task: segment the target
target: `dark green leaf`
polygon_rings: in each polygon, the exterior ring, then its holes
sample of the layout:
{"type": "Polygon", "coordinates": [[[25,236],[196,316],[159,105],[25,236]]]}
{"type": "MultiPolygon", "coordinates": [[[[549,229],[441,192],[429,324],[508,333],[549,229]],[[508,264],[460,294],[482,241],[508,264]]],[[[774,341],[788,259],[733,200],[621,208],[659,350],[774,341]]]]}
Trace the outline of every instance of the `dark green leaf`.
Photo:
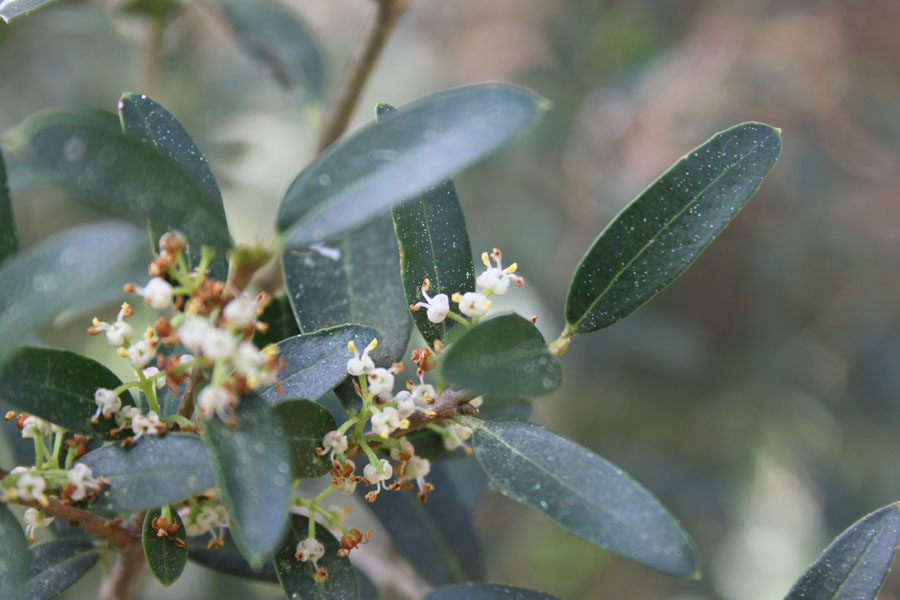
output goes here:
{"type": "Polygon", "coordinates": [[[524,398],[495,396],[485,396],[478,417],[484,420],[504,419],[527,420],[531,417],[533,410],[532,402],[524,398]]]}
{"type": "MultiPolygon", "coordinates": [[[[31,413],[74,432],[106,439],[113,439],[109,431],[117,426],[115,420],[99,417],[97,425],[90,422],[97,409],[94,399],[95,391],[99,388],[113,389],[121,385],[121,380],[106,367],[91,359],[66,350],[44,348],[24,347],[0,370],[0,398],[17,409],[31,413]]],[[[133,404],[131,397],[127,392],[120,394],[123,406],[133,404]]]]}
{"type": "Polygon", "coordinates": [[[203,440],[208,452],[217,484],[228,511],[232,534],[238,548],[253,566],[261,566],[265,558],[275,547],[280,540],[286,521],[291,490],[291,455],[289,445],[273,408],[257,396],[247,396],[242,399],[235,413],[237,426],[231,427],[218,418],[209,419],[202,424],[203,440]]]}
{"type": "Polygon", "coordinates": [[[266,332],[256,332],[253,337],[253,343],[261,348],[269,344],[276,343],[287,338],[300,334],[300,330],[298,326],[287,296],[282,292],[273,297],[272,301],[265,309],[263,314],[257,319],[269,326],[266,332]]]}
{"type": "Polygon", "coordinates": [[[105,476],[112,484],[100,494],[90,509],[108,511],[129,511],[149,509],[172,503],[203,492],[214,485],[213,474],[201,440],[194,434],[169,433],[162,437],[144,436],[137,441],[133,448],[126,450],[117,445],[109,445],[86,454],[79,461],[90,467],[95,476],[105,476]]]}
{"type": "Polygon", "coordinates": [[[322,406],[314,402],[300,399],[283,402],[275,406],[275,411],[290,447],[292,462],[292,473],[295,478],[315,478],[325,474],[331,469],[331,460],[326,456],[318,456],[314,451],[321,446],[324,435],[338,428],[333,416],[322,406]]]}
{"type": "MultiPolygon", "coordinates": [[[[412,325],[401,281],[398,250],[390,215],[384,215],[379,219],[338,242],[329,245],[341,254],[336,259],[315,251],[303,252],[288,249],[283,256],[283,268],[286,288],[302,332],[309,332],[346,323],[354,323],[375,328],[384,335],[379,338],[379,346],[371,355],[377,366],[387,366],[403,357],[412,329],[412,325]]],[[[351,356],[347,352],[344,362],[351,356]]]]}
{"type": "Polygon", "coordinates": [[[286,9],[274,0],[217,0],[226,21],[247,53],[268,67],[279,84],[288,89],[301,87],[311,96],[320,96],[323,83],[324,66],[318,47],[311,34],[295,13],[286,9]]]}
{"type": "MultiPolygon", "coordinates": [[[[146,143],[181,169],[186,177],[194,182],[199,193],[197,200],[204,203],[209,211],[225,222],[225,210],[220,190],[206,159],[181,123],[161,105],[144,95],[134,94],[126,94],[121,97],[119,104],[119,112],[122,128],[126,135],[132,136],[146,143]]],[[[217,253],[210,265],[212,276],[218,279],[225,279],[227,272],[227,258],[223,248],[219,248],[217,253]]]]}
{"type": "Polygon", "coordinates": [[[98,559],[99,553],[93,542],[86,538],[66,538],[53,540],[31,548],[31,563],[30,578],[27,585],[27,597],[32,600],[48,600],[56,597],[79,579],[94,566],[98,559]]]}
{"type": "Polygon", "coordinates": [[[515,314],[506,314],[480,323],[470,328],[451,345],[445,353],[442,362],[442,372],[447,381],[459,389],[470,389],[480,393],[507,396],[533,397],[551,392],[560,385],[562,376],[561,368],[556,358],[550,354],[540,333],[529,320],[515,314]]]}
{"type": "Polygon", "coordinates": [[[340,547],[337,540],[320,525],[316,530],[316,539],[324,546],[325,552],[323,557],[318,560],[319,567],[326,569],[329,577],[323,582],[319,583],[314,580],[315,570],[312,563],[298,561],[295,557],[298,544],[308,537],[308,518],[297,515],[291,516],[289,533],[283,543],[276,551],[273,557],[279,580],[287,598],[296,598],[322,600],[355,600],[359,595],[357,579],[353,567],[347,557],[338,557],[337,552],[340,547]]]}
{"type": "Polygon", "coordinates": [[[164,587],[168,587],[178,579],[183,571],[188,558],[188,549],[186,545],[186,539],[184,523],[176,511],[172,510],[170,518],[178,524],[178,530],[166,536],[159,536],[152,522],[162,516],[162,509],[153,509],[146,512],[143,525],[142,538],[142,543],[147,563],[152,574],[164,587]],[[177,545],[172,538],[180,540],[185,545],[177,545]]]}
{"type": "Polygon", "coordinates": [[[507,84],[481,84],[442,92],[429,96],[399,110],[396,115],[380,123],[368,125],[334,146],[303,171],[292,184],[279,210],[278,229],[285,232],[290,247],[301,249],[336,237],[360,227],[384,214],[388,208],[413,196],[491,153],[514,135],[536,122],[548,103],[529,91],[507,84]]]}
{"type": "Polygon", "coordinates": [[[59,0],[6,0],[0,3],[0,19],[7,23],[18,17],[23,16],[45,5],[53,3],[59,0]]]}
{"type": "Polygon", "coordinates": [[[278,579],[272,561],[266,561],[260,570],[254,570],[236,548],[230,533],[226,528],[224,536],[224,544],[222,548],[208,549],[209,536],[191,536],[188,540],[189,559],[205,567],[218,572],[242,578],[278,584],[278,579]]]}
{"type": "Polygon", "coordinates": [[[0,580],[3,584],[2,589],[5,597],[11,600],[23,600],[26,596],[26,587],[29,576],[31,556],[29,552],[23,530],[18,520],[5,504],[0,503],[0,580]]]}
{"type": "Polygon", "coordinates": [[[556,522],[565,529],[599,546],[666,573],[688,577],[698,577],[700,568],[699,558],[692,542],[676,520],[651,494],[621,470],[593,452],[534,424],[524,422],[499,420],[486,422],[476,430],[473,444],[475,455],[496,486],[506,495],[536,510],[556,522]]]}
{"type": "Polygon", "coordinates": [[[0,364],[6,361],[17,346],[31,334],[38,331],[60,312],[75,305],[88,303],[106,294],[109,282],[116,281],[121,294],[122,270],[131,266],[144,255],[144,245],[137,246],[143,235],[132,226],[119,222],[105,222],[72,229],[44,241],[5,260],[0,266],[0,338],[0,364]]]}
{"type": "Polygon", "coordinates": [[[893,503],[870,514],[853,524],[829,545],[822,554],[795,584],[785,600],[875,600],[890,569],[900,543],[900,505],[893,503]]]}
{"type": "Polygon", "coordinates": [[[23,160],[37,167],[52,180],[63,186],[87,204],[122,215],[148,218],[154,238],[171,228],[186,234],[190,243],[190,256],[194,265],[199,262],[201,245],[215,248],[217,256],[224,257],[232,245],[222,207],[212,207],[208,201],[206,184],[161,151],[133,136],[125,135],[115,115],[97,111],[75,110],[61,111],[48,110],[35,113],[13,132],[12,140],[15,151],[23,160]]]}
{"type": "Polygon", "coordinates": [[[557,600],[556,596],[537,591],[521,588],[497,584],[468,584],[431,591],[422,600],[557,600]]]}
{"type": "Polygon", "coordinates": [[[5,163],[1,152],[0,154],[0,262],[18,250],[18,234],[14,217],[12,201],[9,194],[8,180],[5,163]]]}
{"type": "Polygon", "coordinates": [[[719,133],[681,159],[639,195],[604,229],[580,263],[570,285],[566,305],[567,335],[590,332],[613,324],[637,309],[679,276],[729,223],[757,189],[778,158],[781,150],[780,130],[759,123],[744,123],[719,133]]]}
{"type": "Polygon", "coordinates": [[[356,325],[342,325],[289,338],[278,343],[279,356],[285,359],[287,365],[279,374],[280,391],[274,386],[262,391],[259,395],[268,402],[275,403],[287,399],[301,398],[311,400],[316,400],[333,389],[347,377],[347,362],[352,356],[348,349],[348,342],[354,341],[358,349],[364,348],[374,337],[382,337],[373,329],[356,325]]]}
{"type": "MultiPolygon", "coordinates": [[[[436,488],[425,503],[420,502],[415,492],[408,491],[380,494],[376,502],[367,505],[388,533],[396,547],[417,570],[424,577],[432,584],[439,585],[483,579],[483,553],[472,523],[472,516],[460,499],[452,480],[445,474],[441,465],[433,464],[426,480],[436,488]]],[[[366,491],[360,484],[358,491],[364,495],[366,491]]]]}

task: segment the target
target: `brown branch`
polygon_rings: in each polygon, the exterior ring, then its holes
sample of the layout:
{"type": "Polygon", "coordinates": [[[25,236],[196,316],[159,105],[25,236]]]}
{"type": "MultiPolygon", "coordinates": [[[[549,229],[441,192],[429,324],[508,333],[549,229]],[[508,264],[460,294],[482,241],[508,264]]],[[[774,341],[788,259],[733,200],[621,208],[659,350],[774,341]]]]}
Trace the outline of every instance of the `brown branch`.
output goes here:
{"type": "Polygon", "coordinates": [[[346,129],[363,88],[373,69],[392,31],[409,6],[409,0],[375,0],[378,6],[375,14],[369,23],[355,54],[345,72],[335,98],[327,115],[318,143],[318,153],[340,138],[346,129]]]}
{"type": "Polygon", "coordinates": [[[185,418],[190,419],[194,412],[194,398],[197,389],[203,380],[202,370],[198,367],[194,367],[187,386],[181,400],[177,414],[185,418]]]}
{"type": "MultiPolygon", "coordinates": [[[[137,576],[143,569],[145,562],[142,544],[136,543],[130,547],[120,549],[112,569],[104,579],[98,596],[99,600],[125,600],[129,598],[132,586],[137,576]]],[[[145,515],[145,511],[139,511],[132,514],[126,526],[133,536],[139,541],[145,515]]]]}
{"type": "Polygon", "coordinates": [[[37,501],[12,500],[18,504],[30,507],[66,521],[70,526],[83,528],[87,532],[102,538],[119,551],[141,548],[140,529],[136,534],[123,526],[115,520],[101,517],[88,511],[65,504],[54,498],[49,498],[46,506],[37,501]]]}

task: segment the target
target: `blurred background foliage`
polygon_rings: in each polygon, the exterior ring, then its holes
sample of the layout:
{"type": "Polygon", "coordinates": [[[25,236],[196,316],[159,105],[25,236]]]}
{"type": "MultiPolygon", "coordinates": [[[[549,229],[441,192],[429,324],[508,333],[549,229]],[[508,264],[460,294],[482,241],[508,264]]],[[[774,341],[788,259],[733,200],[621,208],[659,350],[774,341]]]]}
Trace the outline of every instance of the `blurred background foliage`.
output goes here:
{"type": "MultiPolygon", "coordinates": [[[[485,545],[487,580],[543,589],[565,599],[617,598],[686,600],[780,598],[833,536],[870,511],[900,498],[900,462],[894,460],[900,416],[900,285],[896,276],[900,251],[900,36],[900,4],[894,0],[777,0],[749,3],[732,0],[506,0],[413,1],[364,92],[353,126],[372,120],[376,100],[400,105],[438,89],[489,80],[512,81],[532,88],[556,104],[538,128],[490,160],[456,177],[476,253],[498,246],[528,280],[525,289],[507,296],[524,313],[535,314],[546,337],[558,335],[567,282],[588,245],[613,215],[683,153],[729,125],[748,119],[783,127],[784,156],[747,209],[688,273],[638,313],[608,330],[576,340],[563,360],[566,381],[560,391],[535,403],[535,420],[617,462],[661,498],[695,538],[704,560],[703,581],[679,581],[607,554],[499,495],[489,494],[476,502],[478,532],[485,545]]],[[[222,187],[235,240],[270,239],[277,205],[290,182],[313,155],[323,104],[301,90],[284,91],[267,71],[241,52],[208,2],[192,2],[164,31],[155,98],[180,119],[206,154],[222,187]]],[[[140,90],[141,54],[147,38],[146,22],[117,13],[105,2],[66,0],[0,28],[0,131],[14,127],[33,111],[47,106],[84,106],[113,110],[121,92],[140,90]]],[[[374,6],[369,0],[285,0],[281,3],[307,23],[324,54],[326,103],[374,6]]],[[[23,247],[55,231],[97,216],[12,163],[11,182],[23,247]]],[[[277,598],[277,588],[245,584],[192,567],[169,591],[146,578],[138,598],[277,598]]],[[[82,322],[54,331],[55,343],[85,350],[82,322]]],[[[97,588],[97,572],[71,589],[67,598],[91,597],[97,588]]],[[[881,594],[883,600],[900,597],[900,578],[892,577],[881,594]]]]}

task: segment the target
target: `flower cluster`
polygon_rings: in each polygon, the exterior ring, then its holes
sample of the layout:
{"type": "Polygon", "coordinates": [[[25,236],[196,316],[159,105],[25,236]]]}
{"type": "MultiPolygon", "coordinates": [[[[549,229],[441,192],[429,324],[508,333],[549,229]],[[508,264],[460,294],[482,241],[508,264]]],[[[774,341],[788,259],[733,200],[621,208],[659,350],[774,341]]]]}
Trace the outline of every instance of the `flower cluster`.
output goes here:
{"type": "Polygon", "coordinates": [[[211,501],[212,495],[206,495],[196,499],[190,499],[189,503],[180,508],[178,512],[185,525],[185,531],[187,535],[192,537],[209,533],[211,537],[208,543],[208,548],[212,550],[224,546],[224,531],[229,527],[228,512],[223,504],[211,501]]]}

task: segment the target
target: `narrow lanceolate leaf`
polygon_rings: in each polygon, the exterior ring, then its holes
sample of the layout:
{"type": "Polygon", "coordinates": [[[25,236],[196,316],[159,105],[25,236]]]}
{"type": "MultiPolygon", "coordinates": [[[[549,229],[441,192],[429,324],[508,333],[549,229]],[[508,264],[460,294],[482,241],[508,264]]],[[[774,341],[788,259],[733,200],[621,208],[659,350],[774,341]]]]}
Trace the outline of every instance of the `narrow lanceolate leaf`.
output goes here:
{"type": "MultiPolygon", "coordinates": [[[[118,109],[122,128],[125,134],[140,140],[149,145],[183,171],[183,174],[194,182],[200,194],[196,201],[204,203],[208,210],[225,222],[225,211],[220,189],[209,167],[208,162],[186,130],[176,118],[159,104],[142,94],[125,94],[120,99],[118,109]]],[[[210,265],[212,276],[218,279],[225,279],[227,272],[227,257],[221,248],[210,265]]]]}
{"type": "MultiPolygon", "coordinates": [[[[93,397],[98,388],[113,389],[122,384],[117,376],[103,365],[91,359],[66,350],[24,347],[0,370],[0,398],[10,405],[24,412],[28,412],[74,432],[104,439],[113,439],[110,430],[117,427],[115,420],[99,417],[95,425],[91,420],[97,409],[93,397]]],[[[133,404],[130,396],[127,392],[120,395],[123,406],[133,404]]]]}
{"type": "Polygon", "coordinates": [[[90,467],[94,475],[106,477],[110,482],[110,486],[102,491],[91,505],[91,510],[114,511],[129,511],[150,509],[173,503],[203,492],[214,485],[213,474],[201,440],[194,434],[169,433],[162,437],[142,436],[131,449],[126,450],[117,445],[109,445],[88,453],[77,461],[90,467]]]}
{"type": "MultiPolygon", "coordinates": [[[[339,241],[327,244],[325,249],[303,251],[287,250],[283,256],[283,270],[286,288],[301,330],[309,332],[342,324],[351,323],[372,327],[380,332],[379,346],[371,355],[378,366],[387,366],[402,359],[411,333],[412,325],[401,281],[398,250],[390,215],[383,215],[379,219],[339,241]]],[[[351,356],[347,352],[344,363],[351,356]]]]}
{"type": "Polygon", "coordinates": [[[215,571],[242,578],[278,584],[278,579],[272,561],[266,561],[259,570],[253,569],[236,548],[230,533],[226,528],[223,538],[224,542],[224,547],[210,549],[208,544],[209,538],[205,536],[193,536],[188,538],[189,560],[215,571]]]}
{"type": "Polygon", "coordinates": [[[18,520],[5,504],[0,504],[0,580],[4,595],[12,600],[24,600],[26,596],[26,587],[29,576],[31,558],[22,527],[18,520]]]}
{"type": "Polygon", "coordinates": [[[475,433],[473,445],[476,457],[496,486],[506,495],[538,511],[569,531],[601,547],[666,573],[688,577],[697,577],[699,573],[699,558],[693,543],[674,517],[646,490],[621,470],[593,452],[537,425],[525,422],[497,420],[484,423],[475,433]]]}
{"type": "Polygon", "coordinates": [[[719,133],[681,159],[635,199],[604,229],[578,266],[569,288],[565,312],[567,324],[566,335],[585,333],[609,326],[630,314],[677,278],[728,224],[756,191],[778,158],[781,150],[780,131],[762,123],[745,123],[719,133]]]}
{"type": "MultiPolygon", "coordinates": [[[[428,496],[427,502],[421,503],[414,491],[403,491],[387,494],[380,494],[377,501],[367,505],[386,530],[395,546],[423,577],[436,586],[483,578],[483,551],[474,530],[471,514],[461,500],[453,483],[441,465],[433,464],[426,480],[435,486],[435,491],[428,496]]],[[[366,494],[364,487],[359,486],[360,494],[366,494]]]]}
{"type": "Polygon", "coordinates": [[[300,334],[299,328],[290,305],[290,301],[284,293],[279,293],[273,297],[270,303],[264,310],[257,320],[269,326],[265,332],[254,332],[253,342],[257,347],[262,348],[269,344],[275,343],[300,334]]]}
{"type": "Polygon", "coordinates": [[[86,538],[64,538],[49,541],[31,548],[31,565],[30,578],[27,584],[27,597],[32,600],[41,600],[55,598],[89,571],[98,560],[99,552],[93,541],[86,538]]]}
{"type": "Polygon", "coordinates": [[[260,566],[281,538],[287,518],[291,484],[291,458],[289,446],[280,423],[272,407],[256,396],[249,396],[242,399],[235,413],[237,424],[232,427],[215,417],[202,423],[202,437],[210,458],[216,482],[228,511],[232,534],[238,548],[253,566],[260,566]]]}
{"type": "Polygon", "coordinates": [[[331,469],[331,461],[327,455],[319,456],[315,451],[322,446],[323,435],[338,428],[333,416],[322,406],[314,402],[301,399],[295,399],[278,404],[274,409],[290,447],[293,478],[315,478],[323,475],[331,469]]]}
{"type": "MultiPolygon", "coordinates": [[[[133,226],[120,222],[104,222],[76,228],[55,236],[9,258],[0,265],[0,346],[0,364],[10,357],[16,347],[31,334],[40,330],[62,311],[74,305],[86,304],[107,293],[109,284],[143,257],[144,244],[140,244],[142,234],[133,226]]],[[[119,288],[122,280],[118,279],[119,288]]]]}
{"type": "Polygon", "coordinates": [[[47,110],[33,114],[14,131],[11,139],[15,153],[87,204],[121,215],[138,217],[149,222],[154,238],[171,228],[185,233],[191,244],[190,255],[193,264],[199,263],[201,246],[213,247],[220,258],[231,248],[231,241],[224,215],[220,207],[212,207],[206,197],[208,188],[190,172],[174,161],[164,152],[134,136],[123,134],[119,120],[114,115],[98,111],[76,110],[47,110]]]}
{"type": "Polygon", "coordinates": [[[161,509],[153,509],[146,512],[143,525],[142,538],[142,543],[146,560],[150,571],[163,586],[167,587],[176,581],[183,571],[188,558],[188,551],[184,523],[175,510],[170,511],[169,522],[174,521],[178,526],[177,530],[162,536],[158,535],[159,518],[163,516],[161,509]],[[157,527],[153,527],[156,520],[157,527]]]}
{"type": "Polygon", "coordinates": [[[278,228],[285,233],[290,247],[302,249],[353,230],[380,216],[393,205],[408,199],[488,155],[513,136],[535,123],[548,103],[528,90],[506,84],[481,84],[437,93],[400,109],[396,115],[379,123],[368,125],[334,146],[300,174],[289,189],[279,211],[278,228]]]}
{"type": "Polygon", "coordinates": [[[508,314],[490,319],[472,327],[456,340],[445,353],[442,363],[442,372],[447,381],[459,389],[471,389],[479,393],[506,396],[534,397],[551,392],[561,383],[562,373],[558,361],[549,352],[541,334],[529,320],[515,314],[508,314]]]}
{"type": "Polygon", "coordinates": [[[558,600],[555,596],[541,592],[522,588],[497,584],[468,584],[431,591],[421,600],[558,600]]]}
{"type": "Polygon", "coordinates": [[[260,397],[271,403],[298,398],[316,400],[332,390],[347,377],[347,361],[353,356],[348,349],[348,343],[352,340],[361,351],[373,338],[381,337],[373,328],[356,325],[341,325],[338,326],[292,337],[278,343],[279,357],[285,360],[285,368],[279,372],[278,384],[259,393],[260,397]]]}
{"type": "Polygon", "coordinates": [[[8,179],[5,164],[2,154],[0,152],[0,262],[18,250],[18,234],[15,222],[11,197],[9,194],[8,179]]]}
{"type": "Polygon", "coordinates": [[[838,537],[831,544],[795,584],[785,600],[875,600],[890,569],[900,543],[900,505],[893,503],[870,514],[853,524],[838,537]]]}
{"type": "Polygon", "coordinates": [[[354,570],[348,558],[336,556],[340,547],[337,540],[321,526],[316,527],[316,538],[324,547],[324,556],[318,560],[318,566],[328,571],[328,578],[321,582],[315,581],[316,570],[311,562],[299,562],[295,556],[298,544],[308,538],[308,518],[297,515],[292,515],[288,534],[281,545],[276,551],[273,558],[279,580],[287,598],[296,598],[322,600],[354,600],[359,597],[358,584],[354,570]]]}
{"type": "Polygon", "coordinates": [[[224,18],[247,53],[261,63],[268,67],[279,84],[288,89],[301,88],[310,96],[320,96],[323,84],[324,66],[319,49],[311,34],[295,13],[284,8],[279,2],[270,0],[218,0],[224,18]]]}
{"type": "Polygon", "coordinates": [[[7,23],[18,17],[23,16],[45,5],[47,5],[55,2],[59,0],[0,0],[0,19],[7,23]]]}

